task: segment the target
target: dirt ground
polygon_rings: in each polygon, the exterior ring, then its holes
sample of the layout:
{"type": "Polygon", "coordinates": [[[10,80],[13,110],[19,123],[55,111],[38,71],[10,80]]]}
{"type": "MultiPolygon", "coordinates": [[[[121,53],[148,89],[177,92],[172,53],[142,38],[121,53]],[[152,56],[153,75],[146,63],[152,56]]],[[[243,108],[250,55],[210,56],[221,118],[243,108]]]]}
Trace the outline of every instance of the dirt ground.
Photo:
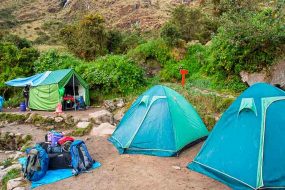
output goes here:
{"type": "MultiPolygon", "coordinates": [[[[119,155],[116,148],[107,140],[107,137],[102,137],[86,136],[82,138],[86,143],[91,156],[102,164],[101,168],[96,169],[89,173],[83,173],[76,177],[72,177],[55,183],[37,188],[39,190],[68,190],[120,190],[132,190],[149,189],[178,190],[182,189],[205,190],[228,190],[229,188],[220,183],[198,173],[190,171],[186,167],[189,162],[193,159],[201,147],[203,142],[193,146],[185,150],[177,157],[166,158],[143,155],[119,155]],[[176,169],[172,166],[177,166],[181,169],[176,169]]],[[[29,125],[11,125],[0,129],[2,132],[6,131],[25,134],[32,134],[34,142],[43,141],[46,132],[29,125]]],[[[4,160],[7,155],[0,153],[0,160],[4,160]]]]}
{"type": "Polygon", "coordinates": [[[225,190],[230,189],[225,186],[209,178],[195,172],[190,171],[186,167],[189,162],[194,158],[200,148],[202,143],[196,145],[182,152],[179,157],[165,158],[142,155],[119,155],[115,147],[103,137],[91,137],[86,143],[93,158],[100,162],[103,165],[99,168],[94,170],[90,173],[86,173],[53,184],[40,187],[39,190],[51,190],[49,189],[64,190],[68,189],[73,190],[83,189],[81,190],[108,190],[112,189],[119,190],[123,190],[152,189],[167,189],[172,190],[176,189],[211,190],[225,190]],[[171,166],[180,166],[180,170],[175,169],[171,166]]]}

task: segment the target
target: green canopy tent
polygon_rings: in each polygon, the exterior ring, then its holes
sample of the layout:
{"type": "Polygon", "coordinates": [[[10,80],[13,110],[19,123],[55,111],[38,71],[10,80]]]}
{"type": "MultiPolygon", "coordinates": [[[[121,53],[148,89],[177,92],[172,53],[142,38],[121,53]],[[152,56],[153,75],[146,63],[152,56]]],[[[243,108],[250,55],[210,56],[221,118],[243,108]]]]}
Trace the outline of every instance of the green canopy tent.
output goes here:
{"type": "Polygon", "coordinates": [[[37,110],[55,110],[58,103],[62,101],[62,98],[61,98],[63,90],[66,92],[64,93],[75,97],[82,96],[84,100],[86,105],[90,105],[89,88],[87,83],[81,78],[79,74],[72,69],[62,69],[64,70],[48,71],[26,78],[20,78],[9,81],[4,84],[11,86],[23,87],[30,84],[29,101],[29,108],[37,110]]]}

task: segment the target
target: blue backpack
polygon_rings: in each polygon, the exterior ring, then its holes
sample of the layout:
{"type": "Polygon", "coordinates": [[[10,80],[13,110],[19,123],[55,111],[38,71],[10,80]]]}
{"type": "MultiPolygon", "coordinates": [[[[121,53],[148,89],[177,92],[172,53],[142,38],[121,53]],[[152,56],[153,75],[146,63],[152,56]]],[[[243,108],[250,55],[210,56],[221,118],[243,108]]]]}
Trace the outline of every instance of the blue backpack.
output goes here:
{"type": "Polygon", "coordinates": [[[76,140],[70,145],[71,161],[73,169],[73,174],[76,175],[77,175],[82,172],[86,171],[91,168],[94,162],[95,162],[91,157],[84,142],[81,140],[76,140]]]}
{"type": "Polygon", "coordinates": [[[30,181],[37,181],[44,177],[48,169],[49,160],[48,155],[44,149],[39,145],[34,146],[36,147],[26,150],[27,158],[25,165],[24,164],[23,169],[24,177],[26,178],[30,181]]]}

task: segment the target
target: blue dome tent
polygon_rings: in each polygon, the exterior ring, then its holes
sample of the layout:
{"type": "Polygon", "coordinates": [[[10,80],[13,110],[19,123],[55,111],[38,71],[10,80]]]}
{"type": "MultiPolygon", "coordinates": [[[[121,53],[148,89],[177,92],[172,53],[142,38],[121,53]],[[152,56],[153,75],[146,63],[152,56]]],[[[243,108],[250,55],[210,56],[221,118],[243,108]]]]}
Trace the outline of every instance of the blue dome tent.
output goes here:
{"type": "Polygon", "coordinates": [[[199,139],[208,135],[208,131],[206,127],[198,114],[192,106],[185,98],[175,91],[167,87],[158,85],[153,87],[141,95],[133,104],[127,112],[112,135],[109,140],[116,146],[120,153],[141,154],[145,154],[159,156],[176,156],[180,150],[187,145],[199,139]]]}
{"type": "Polygon", "coordinates": [[[188,166],[188,168],[208,176],[221,182],[234,189],[253,189],[266,188],[285,189],[285,143],[284,139],[285,123],[285,91],[265,83],[259,83],[252,86],[239,96],[223,115],[214,128],[198,154],[188,166]]]}

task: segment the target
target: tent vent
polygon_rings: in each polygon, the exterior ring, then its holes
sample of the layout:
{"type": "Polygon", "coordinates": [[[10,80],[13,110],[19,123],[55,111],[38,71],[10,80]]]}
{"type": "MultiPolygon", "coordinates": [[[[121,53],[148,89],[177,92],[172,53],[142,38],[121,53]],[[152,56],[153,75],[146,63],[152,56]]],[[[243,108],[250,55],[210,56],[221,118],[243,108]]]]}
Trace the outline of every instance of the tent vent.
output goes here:
{"type": "Polygon", "coordinates": [[[144,95],[141,100],[140,103],[140,104],[144,103],[147,107],[148,106],[149,98],[149,96],[145,95],[144,95]]]}
{"type": "Polygon", "coordinates": [[[243,98],[241,102],[241,103],[238,114],[240,114],[241,111],[246,110],[250,110],[254,112],[257,117],[257,111],[255,103],[253,98],[243,98]]]}

